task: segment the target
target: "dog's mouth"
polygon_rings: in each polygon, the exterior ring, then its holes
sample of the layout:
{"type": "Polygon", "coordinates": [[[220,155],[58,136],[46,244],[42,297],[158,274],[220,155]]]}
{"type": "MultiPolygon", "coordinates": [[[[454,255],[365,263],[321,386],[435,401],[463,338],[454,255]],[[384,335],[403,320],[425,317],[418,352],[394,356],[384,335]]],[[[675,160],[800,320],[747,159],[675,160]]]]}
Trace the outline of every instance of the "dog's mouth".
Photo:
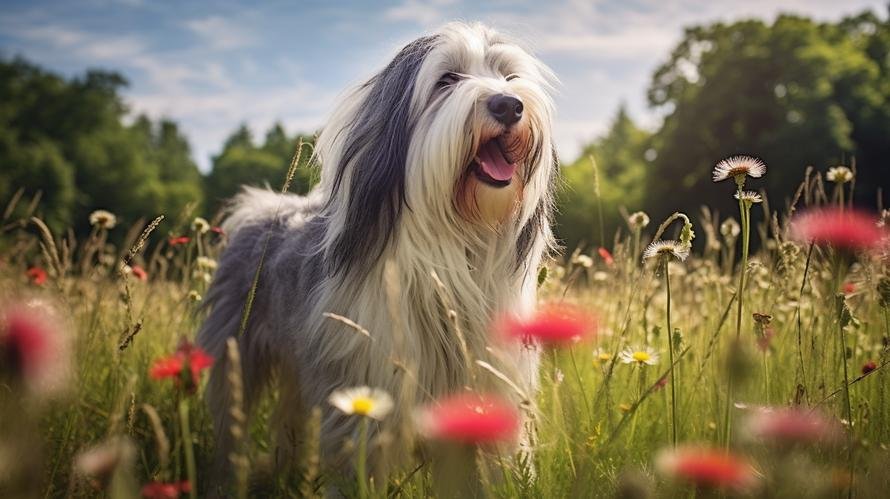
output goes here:
{"type": "Polygon", "coordinates": [[[518,162],[522,159],[518,157],[516,147],[511,147],[512,142],[517,142],[506,134],[502,134],[481,143],[468,167],[480,181],[494,187],[505,187],[510,185],[517,169],[518,162]]]}

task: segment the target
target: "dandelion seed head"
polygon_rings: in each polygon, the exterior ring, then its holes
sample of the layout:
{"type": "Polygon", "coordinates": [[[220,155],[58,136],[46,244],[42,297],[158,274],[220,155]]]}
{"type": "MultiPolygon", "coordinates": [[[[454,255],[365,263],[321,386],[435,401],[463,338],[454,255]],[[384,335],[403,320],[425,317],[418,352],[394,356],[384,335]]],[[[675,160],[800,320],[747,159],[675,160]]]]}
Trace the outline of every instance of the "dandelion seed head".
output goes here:
{"type": "Polygon", "coordinates": [[[735,219],[730,217],[723,221],[720,226],[720,232],[725,238],[730,239],[734,239],[738,237],[741,231],[740,225],[735,219]]]}
{"type": "Polygon", "coordinates": [[[676,258],[681,261],[685,261],[690,252],[689,247],[677,241],[671,240],[661,240],[652,242],[643,253],[643,259],[646,260],[657,257],[667,256],[676,258]]]}
{"type": "Polygon", "coordinates": [[[715,167],[713,173],[713,182],[719,182],[731,178],[735,178],[738,183],[742,183],[746,176],[754,178],[762,177],[766,172],[766,165],[759,159],[747,156],[735,156],[720,161],[715,167]]]}
{"type": "Polygon", "coordinates": [[[117,224],[116,216],[109,211],[100,209],[92,212],[89,216],[90,225],[96,227],[107,230],[111,229],[117,224]]]}
{"type": "Polygon", "coordinates": [[[628,216],[628,224],[632,230],[641,230],[647,226],[650,222],[649,216],[643,211],[639,211],[633,213],[628,216]]]}
{"type": "Polygon", "coordinates": [[[743,202],[749,205],[754,204],[761,203],[763,200],[761,195],[753,191],[739,191],[734,194],[734,198],[743,202]]]}

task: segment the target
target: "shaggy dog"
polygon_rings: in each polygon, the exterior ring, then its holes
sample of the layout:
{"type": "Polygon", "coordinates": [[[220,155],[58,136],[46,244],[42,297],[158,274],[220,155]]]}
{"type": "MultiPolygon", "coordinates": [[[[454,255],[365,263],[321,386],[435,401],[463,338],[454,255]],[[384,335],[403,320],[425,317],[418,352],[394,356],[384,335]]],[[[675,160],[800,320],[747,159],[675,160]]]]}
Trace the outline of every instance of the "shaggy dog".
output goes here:
{"type": "Polygon", "coordinates": [[[210,313],[198,336],[199,344],[217,360],[206,392],[218,436],[218,456],[224,462],[232,444],[226,365],[226,339],[238,338],[248,414],[269,380],[276,379],[278,406],[272,421],[277,435],[276,460],[287,464],[300,449],[303,429],[313,406],[322,409],[321,456],[329,465],[344,465],[344,441],[353,437],[358,418],[341,415],[326,401],[334,389],[364,385],[384,389],[396,399],[392,414],[371,428],[372,433],[397,436],[385,450],[373,446],[371,462],[376,466],[403,464],[411,451],[408,429],[415,405],[470,387],[485,391],[496,391],[520,403],[519,393],[535,392],[539,351],[535,345],[491,342],[491,320],[502,313],[527,314],[535,304],[537,268],[554,242],[550,227],[557,164],[550,134],[554,106],[548,94],[556,78],[542,63],[505,36],[479,24],[452,23],[405,46],[385,68],[349,93],[336,108],[317,140],[314,157],[321,166],[320,184],[307,196],[283,195],[266,190],[246,189],[232,201],[224,227],[230,238],[205,301],[210,313]],[[259,262],[263,263],[245,332],[237,334],[259,262]],[[516,384],[513,388],[474,363],[484,360],[516,384]],[[328,314],[346,317],[368,330],[369,338],[328,314]]]}

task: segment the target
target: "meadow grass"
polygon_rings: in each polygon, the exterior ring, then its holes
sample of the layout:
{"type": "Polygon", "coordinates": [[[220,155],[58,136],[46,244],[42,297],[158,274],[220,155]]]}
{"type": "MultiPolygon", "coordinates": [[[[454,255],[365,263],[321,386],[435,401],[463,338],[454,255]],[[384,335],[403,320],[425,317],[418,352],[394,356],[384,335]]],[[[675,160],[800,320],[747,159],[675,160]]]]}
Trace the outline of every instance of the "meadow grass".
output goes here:
{"type": "MultiPolygon", "coordinates": [[[[693,221],[706,243],[686,261],[641,262],[640,247],[651,235],[637,226],[614,237],[610,262],[596,254],[554,259],[540,285],[541,302],[570,302],[597,314],[597,340],[544,352],[536,403],[533,455],[500,460],[483,475],[481,495],[502,497],[703,497],[718,494],[776,497],[884,497],[890,481],[890,403],[887,399],[890,289],[886,254],[842,259],[835,250],[790,239],[787,212],[774,214],[764,207],[767,223],[752,229],[759,250],[750,254],[745,280],[739,277],[735,236],[707,211],[693,221]],[[680,443],[729,448],[752,463],[760,485],[747,490],[716,492],[675,483],[655,470],[655,454],[672,446],[672,430],[680,443]],[[746,423],[763,406],[797,406],[834,417],[849,439],[794,449],[758,441],[745,433],[746,423]],[[745,281],[744,308],[736,339],[737,285],[745,281]],[[622,361],[648,349],[659,356],[655,364],[622,361]],[[667,303],[665,271],[670,279],[670,310],[667,303]]],[[[109,244],[109,231],[123,232],[123,228],[97,229],[83,242],[29,222],[30,215],[11,208],[0,226],[0,300],[5,304],[23,300],[50,300],[61,315],[55,325],[69,337],[72,362],[67,390],[51,397],[29,392],[9,377],[3,379],[4,400],[0,404],[0,486],[7,496],[88,497],[99,495],[130,497],[145,483],[191,481],[181,494],[205,495],[205,480],[213,460],[214,435],[200,393],[192,394],[171,380],[149,377],[153,361],[171,354],[183,338],[193,339],[201,319],[201,299],[225,237],[182,220],[134,226],[117,246],[109,244]],[[110,441],[116,448],[107,477],[85,476],[76,463],[85,450],[110,441]],[[41,286],[25,275],[28,267],[44,268],[49,276],[41,286]],[[145,269],[147,281],[120,270],[123,262],[145,269]],[[190,241],[171,244],[176,236],[188,236],[190,241]]],[[[320,469],[313,439],[300,462],[275,475],[272,468],[273,444],[267,429],[274,393],[265,398],[246,430],[246,445],[238,456],[243,486],[231,492],[240,496],[319,496],[339,484],[347,496],[359,490],[320,469]]],[[[371,483],[367,494],[375,496],[428,497],[436,490],[429,467],[423,465],[388,476],[387,484],[371,483]]],[[[808,180],[800,205],[831,202],[808,180]]],[[[309,435],[318,435],[317,416],[308,420],[309,435]]]]}

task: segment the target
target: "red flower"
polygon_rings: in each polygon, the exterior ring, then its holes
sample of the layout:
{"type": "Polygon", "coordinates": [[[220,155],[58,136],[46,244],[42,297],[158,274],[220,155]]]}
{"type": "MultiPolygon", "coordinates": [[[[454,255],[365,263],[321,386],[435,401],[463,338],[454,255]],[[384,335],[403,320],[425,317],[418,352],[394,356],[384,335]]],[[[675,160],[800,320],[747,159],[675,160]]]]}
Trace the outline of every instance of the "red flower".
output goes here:
{"type": "Polygon", "coordinates": [[[419,411],[418,422],[421,432],[428,438],[436,440],[446,440],[471,445],[486,444],[515,439],[519,426],[519,413],[513,405],[495,396],[470,393],[461,393],[432,403],[419,411]]]}
{"type": "Polygon", "coordinates": [[[187,392],[191,393],[195,391],[200,379],[200,372],[212,365],[213,359],[200,348],[193,345],[189,341],[183,340],[175,353],[170,356],[157,359],[150,369],[150,376],[155,379],[173,378],[178,385],[185,380],[187,392]]]}
{"type": "Polygon", "coordinates": [[[177,482],[170,483],[156,482],[149,483],[143,486],[141,490],[141,494],[144,498],[151,499],[175,499],[179,497],[180,493],[189,493],[192,487],[188,481],[177,482]]]}
{"type": "Polygon", "coordinates": [[[691,483],[701,488],[732,489],[747,489],[756,483],[757,478],[751,465],[744,458],[719,450],[687,447],[664,451],[660,453],[656,460],[656,464],[660,472],[670,477],[691,483]]]}
{"type": "Polygon", "coordinates": [[[136,265],[131,267],[132,275],[136,278],[141,281],[147,281],[148,275],[144,268],[140,266],[136,265]]]}
{"type": "Polygon", "coordinates": [[[221,236],[224,236],[225,234],[224,230],[220,227],[218,226],[214,226],[210,228],[211,232],[215,233],[221,236]]]}
{"type": "Polygon", "coordinates": [[[39,267],[32,267],[26,270],[26,275],[31,283],[38,286],[42,286],[47,280],[47,272],[43,268],[39,267]]]}
{"type": "Polygon", "coordinates": [[[614,259],[610,252],[604,247],[600,247],[598,250],[598,253],[600,256],[608,266],[612,266],[614,263],[614,259]]]}
{"type": "Polygon", "coordinates": [[[595,318],[576,307],[564,304],[552,304],[543,306],[536,314],[527,320],[507,319],[497,326],[507,338],[519,338],[525,341],[531,341],[535,340],[551,344],[572,344],[595,335],[597,326],[595,318]]]}
{"type": "Polygon", "coordinates": [[[807,212],[796,218],[792,223],[792,232],[796,239],[822,245],[830,245],[840,249],[849,250],[865,250],[879,247],[887,233],[877,226],[875,218],[865,213],[857,211],[842,211],[836,208],[826,208],[807,212]]]}
{"type": "Polygon", "coordinates": [[[852,282],[845,282],[842,287],[842,290],[845,295],[851,295],[856,292],[856,287],[854,283],[852,282]]]}
{"type": "Polygon", "coordinates": [[[169,245],[172,246],[176,246],[180,245],[187,244],[190,242],[190,237],[186,236],[180,236],[178,237],[173,237],[168,240],[169,245]]]}
{"type": "Polygon", "coordinates": [[[768,409],[757,411],[748,418],[746,425],[747,433],[754,438],[773,445],[785,445],[831,443],[839,441],[844,434],[838,422],[814,411],[791,408],[781,408],[773,410],[768,409]]]}
{"type": "Polygon", "coordinates": [[[863,365],[861,369],[862,374],[865,375],[877,369],[877,365],[875,361],[870,360],[863,365]]]}

